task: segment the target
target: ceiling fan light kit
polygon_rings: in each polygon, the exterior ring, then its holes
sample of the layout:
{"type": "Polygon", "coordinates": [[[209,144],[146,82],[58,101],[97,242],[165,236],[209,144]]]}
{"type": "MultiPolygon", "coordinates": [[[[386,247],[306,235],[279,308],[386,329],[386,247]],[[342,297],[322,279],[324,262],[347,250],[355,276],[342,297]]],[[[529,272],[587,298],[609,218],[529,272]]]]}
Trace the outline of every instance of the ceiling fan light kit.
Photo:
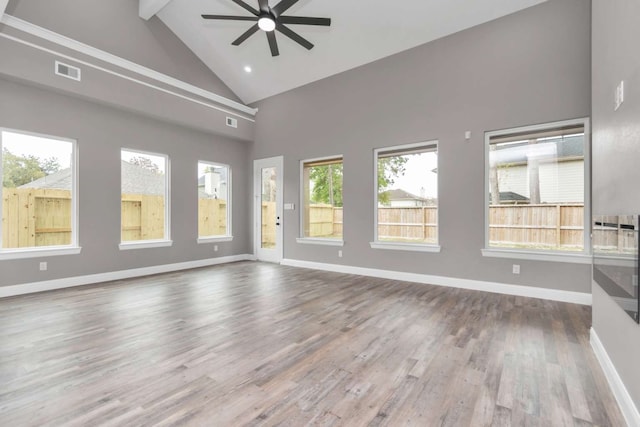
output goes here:
{"type": "Polygon", "coordinates": [[[300,25],[331,26],[331,18],[302,17],[294,16],[283,16],[282,14],[300,0],[281,0],[278,4],[273,7],[268,6],[268,0],[258,0],[259,10],[256,9],[242,0],[231,0],[239,6],[251,13],[254,16],[239,16],[203,14],[201,18],[215,20],[225,20],[252,21],[257,22],[238,38],[232,42],[232,45],[238,46],[259,30],[263,30],[266,34],[272,56],[279,56],[279,50],[274,29],[307,49],[310,50],[315,46],[313,44],[289,28],[284,24],[300,25]]]}

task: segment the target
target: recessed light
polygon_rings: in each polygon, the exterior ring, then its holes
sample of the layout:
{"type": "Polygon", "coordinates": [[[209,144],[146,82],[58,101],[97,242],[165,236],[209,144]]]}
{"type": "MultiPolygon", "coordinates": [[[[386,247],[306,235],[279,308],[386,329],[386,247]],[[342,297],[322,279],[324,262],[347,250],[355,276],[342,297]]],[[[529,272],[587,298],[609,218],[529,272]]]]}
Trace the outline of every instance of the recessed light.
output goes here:
{"type": "Polygon", "coordinates": [[[250,73],[252,72],[252,68],[250,66],[246,66],[245,65],[244,70],[246,73],[250,73]]]}

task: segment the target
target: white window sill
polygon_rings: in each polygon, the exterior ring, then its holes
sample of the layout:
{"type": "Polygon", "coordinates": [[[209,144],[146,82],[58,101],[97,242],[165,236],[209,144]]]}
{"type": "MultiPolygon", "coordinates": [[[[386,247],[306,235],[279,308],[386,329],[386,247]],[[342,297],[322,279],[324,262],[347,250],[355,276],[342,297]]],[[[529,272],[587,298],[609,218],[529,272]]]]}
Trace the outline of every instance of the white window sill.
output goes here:
{"type": "Polygon", "coordinates": [[[127,250],[142,249],[164,247],[168,247],[172,246],[172,240],[148,240],[144,241],[128,242],[123,242],[119,244],[119,250],[127,250]]]}
{"type": "Polygon", "coordinates": [[[296,242],[300,244],[325,245],[326,246],[337,246],[341,247],[344,246],[344,241],[336,239],[318,238],[296,238],[296,242]]]}
{"type": "Polygon", "coordinates": [[[197,243],[200,244],[214,243],[221,242],[229,242],[233,240],[233,236],[213,236],[209,237],[200,237],[197,239],[197,243]]]}
{"type": "Polygon", "coordinates": [[[75,255],[81,253],[81,247],[75,246],[71,247],[67,246],[63,247],[29,248],[12,250],[0,250],[0,260],[22,259],[27,258],[47,257],[65,255],[75,255]]]}
{"type": "Polygon", "coordinates": [[[438,253],[441,251],[441,247],[439,245],[429,244],[409,243],[395,242],[370,242],[370,248],[375,249],[405,251],[427,252],[434,253],[438,253]]]}
{"type": "Polygon", "coordinates": [[[495,249],[482,249],[481,251],[483,256],[488,257],[492,257],[514,259],[519,259],[539,261],[560,262],[567,263],[590,264],[592,263],[592,256],[584,253],[543,252],[539,251],[529,251],[506,249],[495,249]]]}

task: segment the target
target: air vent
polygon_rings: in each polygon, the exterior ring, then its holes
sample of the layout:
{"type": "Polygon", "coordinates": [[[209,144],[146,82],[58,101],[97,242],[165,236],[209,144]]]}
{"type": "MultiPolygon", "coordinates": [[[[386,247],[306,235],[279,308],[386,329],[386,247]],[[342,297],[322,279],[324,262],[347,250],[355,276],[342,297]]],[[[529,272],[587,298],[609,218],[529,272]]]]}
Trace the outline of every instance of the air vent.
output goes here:
{"type": "Polygon", "coordinates": [[[230,127],[237,128],[238,126],[238,124],[237,119],[229,117],[226,117],[226,125],[230,127]]]}
{"type": "Polygon", "coordinates": [[[81,79],[81,69],[70,65],[59,62],[60,61],[55,61],[55,74],[61,76],[78,81],[82,80],[81,79]]]}

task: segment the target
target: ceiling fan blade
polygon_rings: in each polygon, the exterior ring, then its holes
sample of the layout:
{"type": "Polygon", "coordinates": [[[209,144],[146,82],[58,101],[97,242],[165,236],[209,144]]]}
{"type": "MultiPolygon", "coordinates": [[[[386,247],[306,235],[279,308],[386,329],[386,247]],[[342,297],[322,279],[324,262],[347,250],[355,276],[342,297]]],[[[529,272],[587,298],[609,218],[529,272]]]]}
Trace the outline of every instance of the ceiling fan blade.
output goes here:
{"type": "Polygon", "coordinates": [[[268,0],[258,0],[260,11],[264,13],[268,13],[269,11],[269,9],[268,0]]]}
{"type": "Polygon", "coordinates": [[[258,24],[255,24],[244,33],[238,38],[232,42],[232,45],[238,46],[256,32],[257,32],[259,28],[258,24]]]}
{"type": "Polygon", "coordinates": [[[283,25],[279,23],[276,24],[276,29],[289,38],[298,43],[310,51],[314,46],[314,45],[290,29],[283,25]]]}
{"type": "Polygon", "coordinates": [[[281,0],[277,5],[272,8],[272,10],[273,14],[277,17],[294,5],[294,4],[298,2],[300,0],[281,0]]]}
{"type": "Polygon", "coordinates": [[[253,14],[257,16],[260,15],[260,12],[252,7],[241,0],[231,0],[235,3],[246,10],[253,14]]]}
{"type": "Polygon", "coordinates": [[[240,16],[218,15],[210,15],[204,14],[203,13],[202,18],[206,19],[225,20],[251,21],[257,21],[259,17],[255,16],[240,16]]]}
{"type": "Polygon", "coordinates": [[[301,24],[306,25],[327,26],[331,26],[331,19],[329,18],[300,17],[295,16],[280,16],[278,21],[284,24],[301,24]]]}
{"type": "Polygon", "coordinates": [[[275,56],[279,56],[279,51],[276,39],[275,33],[274,31],[270,31],[266,33],[269,44],[272,56],[275,57],[275,56]]]}

